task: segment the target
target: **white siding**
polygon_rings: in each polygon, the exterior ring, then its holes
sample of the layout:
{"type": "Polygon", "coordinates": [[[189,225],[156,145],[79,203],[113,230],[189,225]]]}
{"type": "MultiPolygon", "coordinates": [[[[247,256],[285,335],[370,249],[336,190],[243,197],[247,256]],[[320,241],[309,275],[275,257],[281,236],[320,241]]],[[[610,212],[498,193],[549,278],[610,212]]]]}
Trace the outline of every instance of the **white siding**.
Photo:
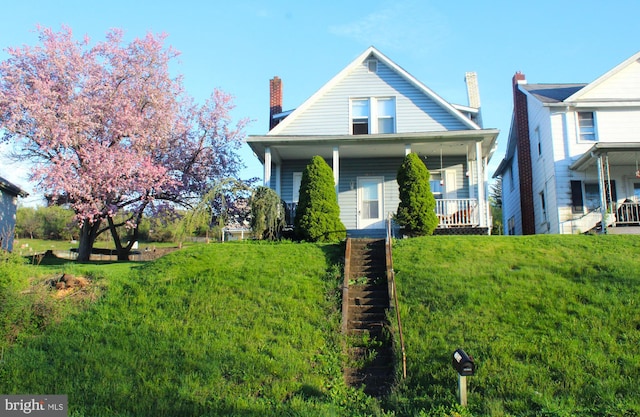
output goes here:
{"type": "Polygon", "coordinates": [[[377,74],[368,72],[365,64],[357,66],[352,73],[339,82],[323,96],[318,98],[315,102],[296,117],[280,134],[285,135],[350,135],[350,127],[349,112],[350,98],[379,97],[396,97],[396,123],[397,133],[457,130],[469,130],[467,126],[441,106],[384,64],[379,61],[377,74]]]}
{"type": "Polygon", "coordinates": [[[599,109],[595,112],[598,142],[640,142],[640,135],[637,133],[640,132],[640,108],[608,108],[604,109],[599,109]]]}
{"type": "Polygon", "coordinates": [[[580,97],[580,100],[604,100],[613,99],[617,100],[634,99],[640,99],[640,62],[635,61],[607,79],[580,97]]]}
{"type": "Polygon", "coordinates": [[[515,235],[522,235],[522,223],[520,199],[520,194],[517,152],[513,156],[510,166],[506,169],[502,178],[502,188],[503,220],[504,234],[508,234],[508,220],[513,217],[515,220],[515,235]]]}

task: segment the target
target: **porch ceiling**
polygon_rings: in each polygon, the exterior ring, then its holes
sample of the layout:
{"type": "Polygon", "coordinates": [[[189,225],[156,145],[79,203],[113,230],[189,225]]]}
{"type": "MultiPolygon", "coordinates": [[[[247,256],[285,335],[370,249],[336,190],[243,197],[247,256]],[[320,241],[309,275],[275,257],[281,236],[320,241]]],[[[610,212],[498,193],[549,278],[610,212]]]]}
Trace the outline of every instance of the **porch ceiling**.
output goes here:
{"type": "Polygon", "coordinates": [[[640,143],[631,143],[601,142],[595,144],[568,167],[570,170],[579,171],[585,171],[590,168],[596,167],[597,159],[600,156],[608,156],[609,165],[626,166],[636,166],[636,163],[640,162],[640,143]]]}
{"type": "Polygon", "coordinates": [[[264,163],[264,153],[267,146],[271,148],[272,156],[275,160],[309,159],[317,154],[328,159],[332,157],[334,146],[339,148],[340,158],[367,158],[397,156],[404,156],[405,144],[410,144],[412,151],[427,157],[439,157],[442,150],[442,156],[459,155],[467,155],[472,159],[476,158],[475,142],[481,142],[483,156],[490,156],[495,149],[498,130],[491,129],[475,131],[441,132],[406,134],[400,134],[320,136],[251,136],[246,140],[258,158],[264,163]]]}

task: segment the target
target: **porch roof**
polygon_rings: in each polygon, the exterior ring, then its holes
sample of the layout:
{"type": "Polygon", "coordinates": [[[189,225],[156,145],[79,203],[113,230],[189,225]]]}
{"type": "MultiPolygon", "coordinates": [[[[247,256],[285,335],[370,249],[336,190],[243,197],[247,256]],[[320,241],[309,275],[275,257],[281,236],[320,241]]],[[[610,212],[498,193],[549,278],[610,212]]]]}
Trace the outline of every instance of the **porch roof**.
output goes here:
{"type": "Polygon", "coordinates": [[[598,157],[604,155],[608,156],[610,165],[620,165],[635,166],[638,161],[638,157],[640,152],[640,143],[618,142],[600,142],[595,144],[586,152],[582,155],[569,166],[569,170],[580,171],[584,171],[595,165],[598,157]]]}
{"type": "Polygon", "coordinates": [[[281,160],[302,159],[309,159],[317,154],[328,159],[332,156],[333,147],[339,147],[341,158],[363,158],[397,156],[404,156],[405,144],[411,144],[412,151],[424,156],[439,156],[441,151],[444,156],[467,154],[475,159],[475,142],[482,142],[482,156],[490,158],[496,147],[496,139],[500,130],[494,129],[481,129],[475,130],[406,133],[359,135],[325,135],[321,136],[307,135],[296,136],[280,135],[249,136],[247,142],[261,162],[264,163],[265,147],[271,147],[272,154],[281,160]]]}

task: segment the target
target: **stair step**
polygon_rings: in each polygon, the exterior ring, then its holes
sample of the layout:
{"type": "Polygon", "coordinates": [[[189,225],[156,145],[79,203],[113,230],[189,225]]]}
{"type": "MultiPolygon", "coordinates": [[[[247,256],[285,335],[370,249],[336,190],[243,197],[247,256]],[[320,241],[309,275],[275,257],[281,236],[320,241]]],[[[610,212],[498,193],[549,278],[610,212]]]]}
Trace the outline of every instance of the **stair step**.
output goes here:
{"type": "Polygon", "coordinates": [[[363,310],[363,308],[359,306],[350,306],[348,315],[349,320],[370,320],[368,321],[378,320],[378,321],[386,319],[387,315],[386,309],[373,310],[369,309],[363,310]]]}
{"type": "Polygon", "coordinates": [[[349,315],[354,314],[382,314],[386,316],[388,304],[373,304],[357,305],[349,305],[349,315]]]}
{"type": "Polygon", "coordinates": [[[354,336],[363,336],[367,335],[373,339],[380,339],[383,334],[383,328],[385,327],[381,325],[376,327],[360,329],[362,328],[351,328],[347,330],[347,334],[354,336]]]}
{"type": "Polygon", "coordinates": [[[385,294],[380,296],[363,296],[361,297],[357,296],[353,297],[349,296],[348,300],[349,306],[380,306],[386,309],[389,305],[388,298],[385,294]]]}

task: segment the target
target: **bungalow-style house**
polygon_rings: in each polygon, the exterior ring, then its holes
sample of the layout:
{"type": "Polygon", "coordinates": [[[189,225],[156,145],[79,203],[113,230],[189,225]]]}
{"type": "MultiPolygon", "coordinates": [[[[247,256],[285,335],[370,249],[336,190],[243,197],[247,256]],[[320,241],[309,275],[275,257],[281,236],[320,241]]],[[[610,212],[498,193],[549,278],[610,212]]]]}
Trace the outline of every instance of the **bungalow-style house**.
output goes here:
{"type": "Polygon", "coordinates": [[[469,106],[455,105],[446,101],[375,48],[371,46],[296,109],[288,111],[282,111],[282,80],[277,77],[270,80],[270,129],[266,135],[249,137],[247,142],[264,166],[264,184],[274,189],[287,205],[289,224],[293,220],[298,198],[302,172],[313,156],[321,155],[332,168],[342,221],[350,236],[373,236],[384,228],[386,219],[397,211],[399,200],[397,172],[406,154],[413,152],[421,157],[431,173],[431,189],[437,200],[436,210],[440,223],[436,232],[488,234],[491,222],[488,200],[486,166],[495,149],[498,129],[482,129],[480,105],[476,73],[466,73],[469,106]]]}
{"type": "Polygon", "coordinates": [[[493,176],[502,178],[503,222],[506,234],[517,235],[546,233],[561,234],[585,233],[593,231],[615,233],[635,232],[640,220],[640,88],[640,51],[590,84],[528,84],[524,74],[517,72],[513,78],[514,109],[506,154],[493,176]]]}
{"type": "Polygon", "coordinates": [[[0,176],[0,250],[12,251],[13,247],[13,242],[15,231],[16,214],[18,197],[27,197],[28,193],[0,176]]]}

